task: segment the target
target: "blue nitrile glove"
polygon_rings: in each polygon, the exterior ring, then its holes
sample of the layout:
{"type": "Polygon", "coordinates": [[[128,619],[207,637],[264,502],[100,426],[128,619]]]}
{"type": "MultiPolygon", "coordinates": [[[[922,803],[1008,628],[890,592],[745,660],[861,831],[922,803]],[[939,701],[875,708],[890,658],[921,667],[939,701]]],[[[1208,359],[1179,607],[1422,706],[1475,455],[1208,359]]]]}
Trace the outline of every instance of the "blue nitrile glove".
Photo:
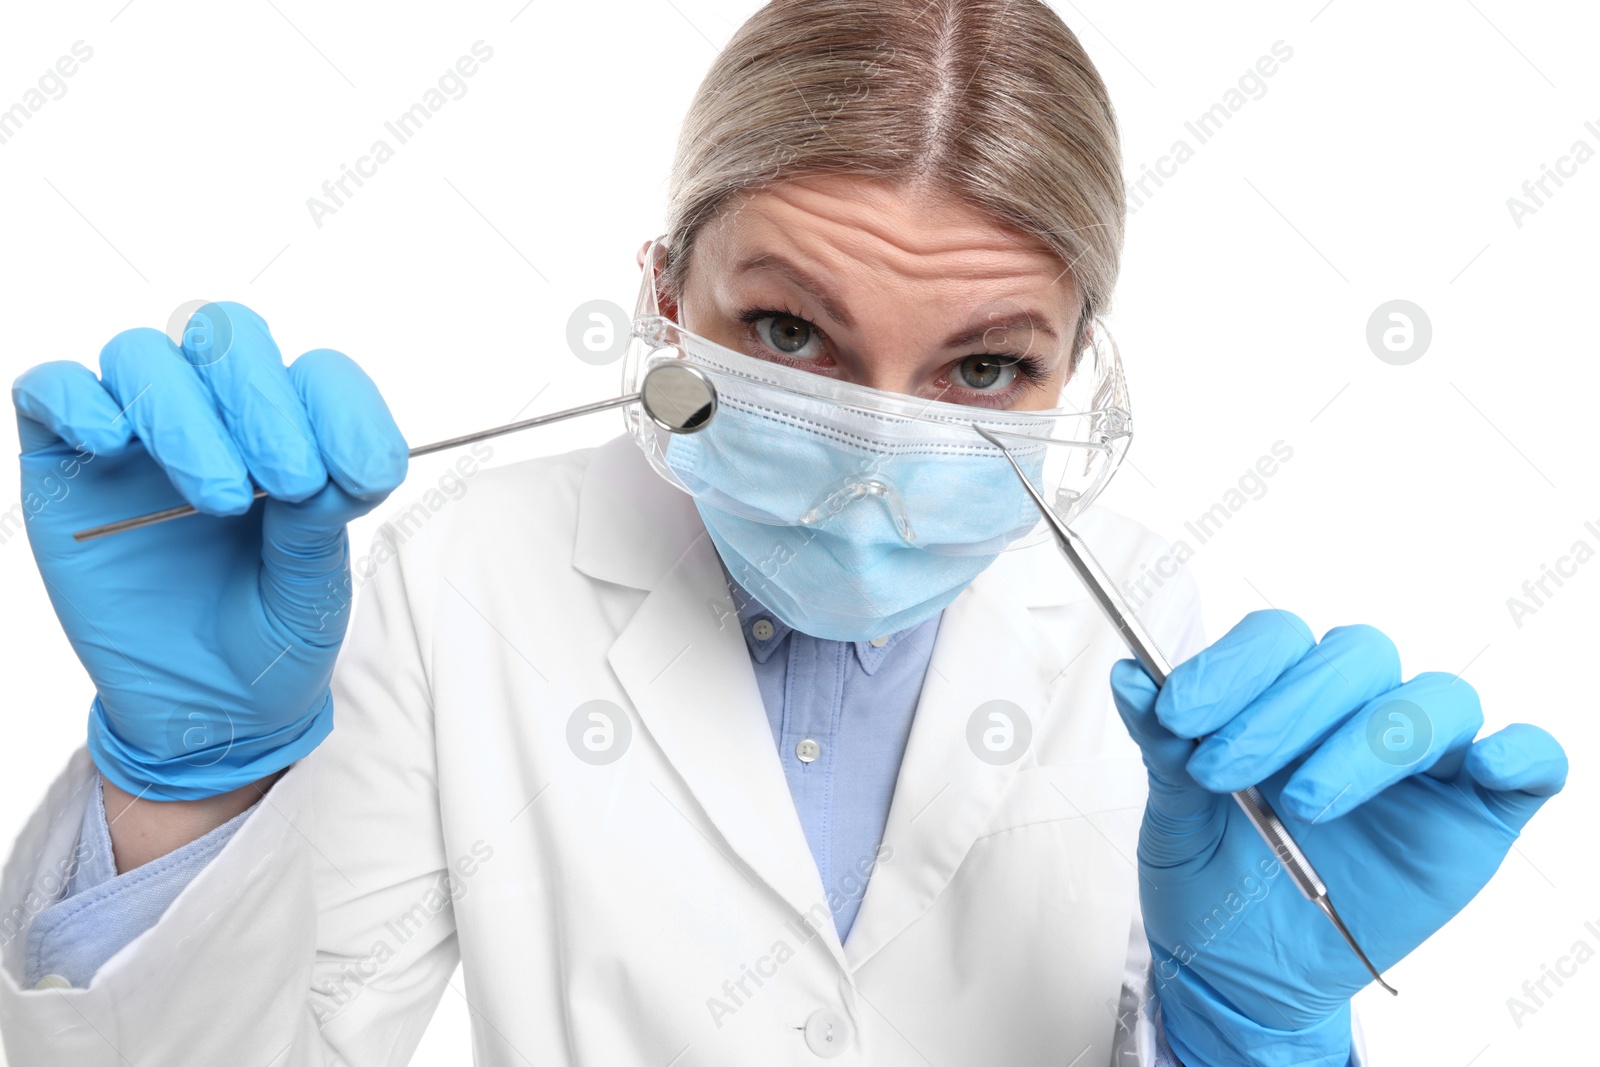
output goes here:
{"type": "Polygon", "coordinates": [[[377,506],[405,477],[408,448],[373,383],[349,358],[329,350],[310,351],[286,369],[265,323],[241,304],[208,304],[190,319],[182,351],[156,329],[120,333],[101,351],[101,380],[78,362],[49,362],[26,371],[12,387],[20,434],[22,503],[30,542],[55,611],[97,691],[89,717],[89,749],[98,768],[117,787],[153,799],[182,800],[221,794],[277,771],[312,750],[333,727],[329,678],[350,614],[347,522],[377,506]],[[73,531],[187,502],[205,513],[77,544],[73,531]],[[270,496],[252,505],[252,477],[270,496]]]}
{"type": "Polygon", "coordinates": [[[1344,1065],[1351,1045],[1349,998],[1372,979],[1326,917],[1301,894],[1228,793],[1256,783],[1323,878],[1334,906],[1380,971],[1394,964],[1446,923],[1487,883],[1527,821],[1566,782],[1567,760],[1559,744],[1544,730],[1520,723],[1474,742],[1483,719],[1476,691],[1454,675],[1426,672],[1402,684],[1397,649],[1382,633],[1366,625],[1335,628],[1316,644],[1304,622],[1284,611],[1257,611],[1173,672],[1160,692],[1134,660],[1119,661],[1111,671],[1115,703],[1145,759],[1150,789],[1138,850],[1142,907],[1166,1034],[1185,1067],[1344,1065]]]}

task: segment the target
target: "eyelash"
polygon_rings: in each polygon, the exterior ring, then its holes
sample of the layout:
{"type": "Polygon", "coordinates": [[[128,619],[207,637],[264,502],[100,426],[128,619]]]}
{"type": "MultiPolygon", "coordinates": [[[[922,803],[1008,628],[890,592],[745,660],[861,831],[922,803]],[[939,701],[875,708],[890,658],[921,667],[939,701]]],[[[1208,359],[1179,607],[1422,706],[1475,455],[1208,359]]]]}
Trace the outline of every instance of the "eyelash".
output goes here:
{"type": "MultiPolygon", "coordinates": [[[[972,395],[983,398],[983,402],[1013,399],[1027,387],[1044,385],[1050,381],[1050,370],[1045,361],[1033,355],[1014,353],[985,353],[972,353],[963,359],[981,355],[997,361],[1009,359],[1016,372],[1016,377],[1008,388],[1000,392],[988,392],[967,387],[957,387],[972,395]]],[[[770,317],[788,317],[803,322],[824,341],[828,336],[820,327],[804,316],[785,307],[781,308],[754,306],[737,313],[737,319],[751,329],[762,319],[770,317]]],[[[805,361],[787,360],[783,353],[771,352],[776,359],[790,365],[802,365],[805,361]]]]}

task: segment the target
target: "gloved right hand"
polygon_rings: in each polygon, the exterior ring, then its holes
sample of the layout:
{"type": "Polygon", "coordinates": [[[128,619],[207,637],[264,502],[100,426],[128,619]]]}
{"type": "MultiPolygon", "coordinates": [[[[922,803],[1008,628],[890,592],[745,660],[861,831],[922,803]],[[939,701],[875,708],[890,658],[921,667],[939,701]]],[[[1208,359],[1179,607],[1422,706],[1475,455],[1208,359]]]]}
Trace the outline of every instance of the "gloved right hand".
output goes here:
{"type": "Polygon", "coordinates": [[[351,594],[347,523],[377,506],[406,476],[407,447],[375,385],[351,359],[330,349],[307,352],[286,369],[265,322],[241,304],[208,304],[190,319],[181,350],[159,331],[139,328],[116,335],[100,354],[101,379],[77,362],[47,362],[24,373],[12,387],[21,443],[21,490],[29,540],[56,613],[97,690],[89,716],[89,750],[100,771],[118,788],[153,799],[186,800],[222,794],[271,774],[310,752],[332,730],[331,672],[348,623],[351,594]],[[186,502],[203,514],[79,543],[72,531],[186,502]],[[268,498],[252,501],[255,484],[268,498]]]}
{"type": "Polygon", "coordinates": [[[1113,701],[1146,762],[1149,793],[1137,851],[1141,904],[1164,1031],[1173,1051],[1187,1067],[1317,1067],[1347,1063],[1352,1041],[1350,999],[1372,979],[1321,910],[1303,896],[1228,793],[1256,784],[1325,881],[1342,919],[1378,969],[1386,970],[1435,934],[1486,885],[1532,817],[1566,782],[1569,761],[1557,740],[1538,726],[1519,722],[1479,738],[1485,715],[1473,686],[1455,675],[1428,671],[1402,681],[1400,655],[1390,639],[1372,626],[1336,627],[1317,642],[1303,620],[1278,609],[1251,612],[1217,642],[1175,667],[1160,690],[1135,660],[1121,660],[1112,668],[1113,701]]]}

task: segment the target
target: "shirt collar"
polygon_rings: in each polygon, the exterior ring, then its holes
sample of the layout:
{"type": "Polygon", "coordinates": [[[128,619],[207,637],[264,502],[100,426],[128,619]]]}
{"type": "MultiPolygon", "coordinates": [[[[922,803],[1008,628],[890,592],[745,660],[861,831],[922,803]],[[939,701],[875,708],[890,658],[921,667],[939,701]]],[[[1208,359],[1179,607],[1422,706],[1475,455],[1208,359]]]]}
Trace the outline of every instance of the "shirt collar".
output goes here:
{"type": "MultiPolygon", "coordinates": [[[[741,628],[752,657],[759,663],[764,663],[793,630],[738,583],[723,564],[723,569],[741,628]]],[[[874,675],[889,653],[909,634],[931,620],[868,640],[851,642],[862,670],[868,675],[874,675]]]]}

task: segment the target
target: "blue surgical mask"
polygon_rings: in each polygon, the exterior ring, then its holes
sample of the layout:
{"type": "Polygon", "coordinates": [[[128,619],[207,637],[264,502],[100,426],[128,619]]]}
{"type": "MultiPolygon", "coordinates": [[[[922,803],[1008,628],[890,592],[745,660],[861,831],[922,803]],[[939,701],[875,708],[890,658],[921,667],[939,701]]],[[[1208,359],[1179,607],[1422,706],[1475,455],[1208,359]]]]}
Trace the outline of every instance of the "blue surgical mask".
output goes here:
{"type": "MultiPolygon", "coordinates": [[[[664,461],[694,495],[697,509],[727,569],[740,584],[793,629],[827,640],[859,641],[898,631],[939,613],[1015,539],[1035,526],[1039,513],[1002,456],[973,433],[971,447],[909,448],[892,455],[840,431],[837,418],[829,425],[761,396],[759,403],[724,388],[718,415],[703,432],[670,439],[664,461]]],[[[1036,481],[1043,469],[1042,451],[1018,457],[1036,481]]]]}

